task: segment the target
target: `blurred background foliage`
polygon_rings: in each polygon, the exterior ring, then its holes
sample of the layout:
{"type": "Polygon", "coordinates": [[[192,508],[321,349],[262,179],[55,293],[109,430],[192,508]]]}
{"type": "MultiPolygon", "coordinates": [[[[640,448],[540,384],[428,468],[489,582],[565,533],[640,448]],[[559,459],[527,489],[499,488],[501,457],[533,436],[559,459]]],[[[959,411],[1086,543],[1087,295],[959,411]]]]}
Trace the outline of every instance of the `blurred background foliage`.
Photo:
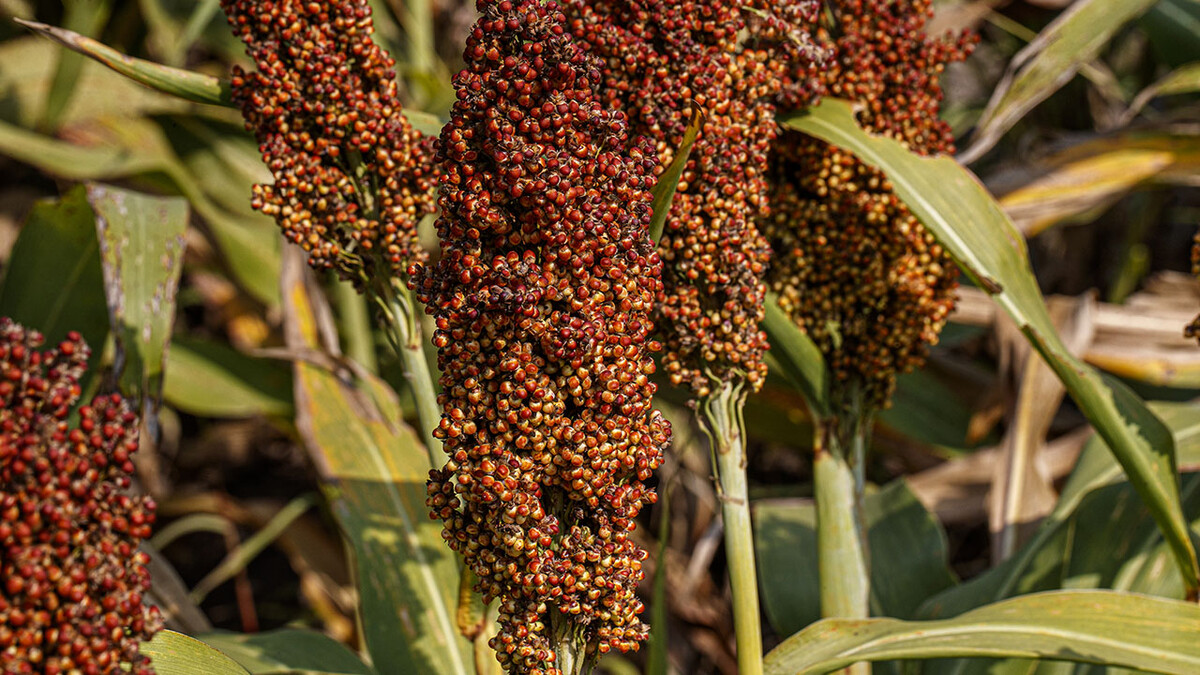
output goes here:
{"type": "MultiPolygon", "coordinates": [[[[235,110],[185,101],[147,89],[16,24],[14,17],[65,27],[130,55],[219,77],[245,58],[214,0],[0,0],[0,311],[56,340],[76,329],[94,346],[94,363],[108,369],[131,361],[155,419],[139,469],[142,485],[161,505],[154,550],[155,598],[170,610],[170,627],[193,634],[218,629],[251,632],[289,625],[308,626],[346,644],[357,644],[355,572],[337,530],[374,509],[317,499],[321,477],[352,475],[325,429],[363,423],[355,403],[304,398],[328,384],[293,369],[291,360],[379,375],[377,397],[412,413],[403,376],[359,295],[328,277],[309,289],[311,331],[279,284],[288,263],[273,222],[249,207],[250,184],[270,178],[235,110]],[[109,207],[142,213],[116,241],[177,235],[181,245],[138,262],[111,257],[93,222],[109,207]],[[119,322],[109,319],[115,278],[130,310],[119,322]],[[156,292],[178,286],[163,303],[146,305],[156,292]]],[[[1200,213],[1200,8],[1195,0],[1091,2],[1095,17],[1047,44],[1045,30],[1073,4],[1070,0],[943,0],[930,32],[976,29],[983,40],[970,60],[947,69],[945,111],[967,160],[1028,240],[1035,273],[1066,345],[1081,358],[1124,381],[1160,413],[1176,437],[1185,514],[1197,529],[1200,509],[1200,350],[1181,334],[1200,306],[1200,289],[1189,273],[1189,251],[1200,213]],[[1041,72],[1008,100],[992,101],[1034,53],[1041,72]]],[[[926,369],[901,378],[893,405],[879,416],[867,478],[874,610],[900,619],[944,616],[1018,593],[1058,588],[1117,588],[1182,598],[1184,587],[1153,521],[1078,411],[1014,326],[980,290],[968,287],[926,369]]],[[[658,638],[650,651],[604,662],[613,673],[644,666],[648,654],[685,673],[735,673],[729,599],[708,453],[679,392],[664,383],[658,400],[677,428],[672,451],[657,481],[663,500],[635,534],[651,551],[645,593],[658,638]]],[[[814,547],[809,424],[801,395],[774,367],[765,389],[746,403],[751,479],[769,647],[818,618],[816,560],[796,556],[814,547]]],[[[378,38],[397,59],[409,107],[444,120],[454,95],[449,83],[474,14],[471,1],[374,1],[378,38]]],[[[423,472],[399,465],[391,476],[423,494],[423,472]]],[[[457,597],[451,568],[441,591],[457,597]]],[[[436,250],[430,222],[423,224],[427,245],[436,250]]]]}

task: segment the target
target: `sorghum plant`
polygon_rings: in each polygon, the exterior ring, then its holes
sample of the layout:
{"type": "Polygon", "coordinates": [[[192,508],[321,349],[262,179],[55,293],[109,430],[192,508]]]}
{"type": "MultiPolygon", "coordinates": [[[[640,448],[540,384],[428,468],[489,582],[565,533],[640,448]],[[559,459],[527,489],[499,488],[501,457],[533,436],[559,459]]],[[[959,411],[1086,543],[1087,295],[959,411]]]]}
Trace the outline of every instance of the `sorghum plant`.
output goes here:
{"type": "MultiPolygon", "coordinates": [[[[952,308],[957,270],[947,254],[893,193],[885,177],[842,150],[791,130],[782,134],[773,151],[771,208],[763,226],[776,255],[768,277],[785,310],[821,349],[833,375],[833,399],[845,402],[858,397],[864,410],[883,408],[892,393],[896,375],[920,367],[952,308]]],[[[832,22],[819,28],[818,39],[833,55],[818,73],[826,95],[862,103],[859,119],[864,128],[900,140],[917,153],[936,154],[954,151],[949,126],[937,117],[942,93],[937,80],[946,63],[965,58],[970,44],[964,37],[955,42],[930,39],[921,31],[932,8],[927,0],[836,0],[829,5],[832,22]]]]}
{"type": "Polygon", "coordinates": [[[490,643],[511,673],[575,674],[605,651],[636,649],[647,634],[636,592],[646,553],[629,538],[638,511],[656,497],[644,483],[659,464],[671,429],[650,403],[655,391],[651,311],[660,288],[661,263],[647,235],[656,154],[649,146],[629,139],[624,114],[608,109],[594,92],[600,81],[599,63],[572,41],[557,3],[545,0],[479,0],[480,18],[469,35],[464,56],[467,64],[454,80],[458,98],[441,138],[442,173],[438,229],[443,255],[435,266],[413,268],[414,284],[435,320],[444,413],[437,433],[450,460],[430,477],[428,505],[445,526],[443,536],[474,571],[485,599],[499,599],[500,632],[490,643]]]}
{"type": "Polygon", "coordinates": [[[759,326],[764,314],[765,276],[770,250],[756,226],[756,218],[768,212],[766,176],[769,150],[776,134],[774,97],[779,95],[785,72],[804,69],[813,55],[805,27],[815,16],[815,2],[785,3],[790,23],[764,9],[716,0],[678,2],[622,0],[594,2],[574,0],[568,3],[574,35],[604,60],[604,98],[629,116],[631,130],[653,140],[660,170],[671,163],[687,129],[691,105],[699,105],[705,119],[677,189],[658,248],[664,261],[664,293],[655,311],[655,324],[666,345],[663,362],[673,384],[689,386],[697,401],[700,422],[711,438],[723,496],[724,526],[733,586],[740,669],[747,674],[761,670],[761,635],[745,473],[744,431],[740,418],[745,395],[760,388],[766,373],[766,336],[759,326]]]}
{"type": "Polygon", "coordinates": [[[79,379],[86,367],[88,349],[75,332],[53,349],[41,350],[42,336],[0,317],[0,577],[0,664],[4,673],[153,673],[147,658],[139,654],[139,643],[147,640],[162,626],[157,608],[145,606],[143,595],[150,586],[146,555],[137,549],[141,540],[149,536],[154,517],[154,501],[128,494],[133,466],[130,457],[138,448],[139,421],[118,395],[100,397],[78,409],[79,423],[73,427],[67,420],[81,394],[79,379]]]}
{"type": "Polygon", "coordinates": [[[405,118],[397,94],[394,60],[372,40],[374,25],[367,0],[316,3],[297,0],[223,0],[222,6],[235,33],[242,39],[255,65],[253,72],[234,67],[233,95],[275,181],[254,187],[253,207],[275,218],[287,239],[308,251],[310,264],[317,269],[331,269],[369,295],[381,309],[392,346],[404,362],[406,374],[418,395],[418,419],[427,436],[438,418],[430,376],[422,354],[418,312],[402,278],[410,265],[427,259],[417,240],[418,220],[434,211],[436,172],[432,138],[421,135],[405,118]]]}
{"type": "MultiPolygon", "coordinates": [[[[814,475],[818,520],[822,612],[827,616],[867,617],[869,608],[867,556],[861,513],[863,459],[873,413],[888,404],[897,375],[921,365],[953,306],[957,270],[949,255],[894,194],[885,176],[839,148],[796,132],[786,132],[776,142],[771,166],[772,211],[762,222],[776,257],[767,278],[785,310],[818,347],[830,371],[830,415],[816,421],[814,475]]],[[[849,99],[862,105],[861,123],[867,130],[893,137],[923,155],[952,151],[950,128],[937,117],[942,93],[937,79],[947,62],[964,58],[971,44],[964,37],[955,41],[928,39],[922,29],[932,10],[928,0],[834,0],[816,37],[832,56],[815,75],[825,95],[849,99]]],[[[780,104],[803,103],[804,88],[811,87],[814,72],[809,68],[794,73],[780,104]]]]}

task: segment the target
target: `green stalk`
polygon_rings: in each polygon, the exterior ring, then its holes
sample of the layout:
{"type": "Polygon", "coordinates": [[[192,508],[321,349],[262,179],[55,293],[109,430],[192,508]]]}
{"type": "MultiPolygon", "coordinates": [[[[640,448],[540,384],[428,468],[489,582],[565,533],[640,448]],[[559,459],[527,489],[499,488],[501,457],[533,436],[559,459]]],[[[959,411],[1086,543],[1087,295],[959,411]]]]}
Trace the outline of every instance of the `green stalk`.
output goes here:
{"type": "Polygon", "coordinates": [[[721,497],[725,548],[732,592],[735,633],[739,671],[742,675],[762,675],[762,638],[754,548],[749,507],[746,468],[745,431],[742,411],[746,395],[743,382],[720,382],[715,392],[702,399],[700,421],[709,437],[717,473],[718,486],[721,497]]]}
{"type": "Polygon", "coordinates": [[[343,341],[347,355],[371,373],[378,373],[378,366],[375,351],[375,346],[367,302],[351,283],[339,280],[334,280],[334,294],[343,329],[343,341]]]}
{"type": "MultiPolygon", "coordinates": [[[[867,423],[856,414],[851,414],[852,420],[841,420],[836,417],[822,419],[817,423],[814,444],[814,485],[816,502],[818,563],[822,617],[852,618],[868,618],[870,613],[868,553],[862,516],[862,456],[865,452],[867,423]]],[[[870,675],[870,663],[860,662],[842,671],[850,675],[870,675]]]]}
{"type": "Polygon", "coordinates": [[[372,285],[372,293],[384,315],[386,332],[393,349],[401,360],[405,376],[411,388],[416,407],[418,427],[429,455],[431,467],[440,465],[438,458],[441,443],[433,435],[433,431],[440,425],[441,409],[437,400],[437,393],[422,346],[422,335],[418,303],[406,286],[398,280],[383,279],[372,285]]]}

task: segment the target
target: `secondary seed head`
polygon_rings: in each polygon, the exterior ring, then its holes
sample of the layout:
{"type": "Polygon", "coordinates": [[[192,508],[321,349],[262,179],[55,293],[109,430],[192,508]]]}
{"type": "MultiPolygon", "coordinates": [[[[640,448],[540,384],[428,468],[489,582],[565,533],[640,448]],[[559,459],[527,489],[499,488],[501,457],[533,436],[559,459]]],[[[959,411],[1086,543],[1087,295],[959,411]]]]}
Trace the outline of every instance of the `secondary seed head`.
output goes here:
{"type": "Polygon", "coordinates": [[[137,547],[149,535],[154,518],[154,503],[148,498],[128,495],[131,455],[138,449],[138,420],[117,395],[101,397],[78,409],[79,425],[72,428],[66,420],[81,393],[78,381],[86,366],[88,349],[76,332],[54,349],[41,351],[42,336],[0,317],[0,579],[0,671],[16,674],[116,673],[153,674],[148,659],[139,654],[139,643],[150,639],[162,625],[157,608],[145,606],[143,594],[151,587],[146,556],[137,547]]]}
{"type": "MultiPolygon", "coordinates": [[[[768,278],[783,307],[820,348],[831,370],[835,397],[842,400],[856,388],[869,408],[885,407],[894,387],[895,376],[921,365],[953,306],[956,269],[950,257],[895,195],[885,177],[842,150],[802,134],[786,131],[776,144],[771,169],[773,213],[762,222],[776,256],[768,278]]],[[[821,27],[817,40],[834,55],[817,74],[827,95],[856,101],[864,106],[859,121],[868,130],[895,138],[922,155],[953,151],[950,128],[937,117],[942,93],[937,80],[946,63],[964,58],[973,44],[965,36],[954,41],[930,40],[922,30],[931,10],[928,0],[837,0],[829,6],[832,22],[821,27]]],[[[794,73],[793,83],[811,82],[812,70],[794,73]]],[[[783,103],[797,102],[795,85],[789,87],[783,103]]]]}
{"type": "Polygon", "coordinates": [[[611,105],[627,112],[631,133],[652,139],[659,172],[671,162],[683,139],[694,103],[704,111],[703,125],[680,180],[658,249],[663,259],[665,293],[654,316],[666,348],[663,361],[673,383],[688,385],[698,397],[708,395],[714,380],[746,379],[757,390],[765,375],[766,335],[760,330],[766,286],[763,281],[770,251],[754,220],[768,211],[766,176],[768,152],[776,133],[774,97],[779,95],[785,69],[800,69],[813,60],[806,28],[815,16],[816,2],[788,3],[779,14],[770,2],[744,6],[717,0],[600,0],[572,0],[567,3],[573,34],[604,60],[604,96],[611,105]]]}
{"type": "Polygon", "coordinates": [[[368,279],[395,277],[427,256],[417,242],[417,222],[434,209],[435,164],[432,139],[417,132],[403,115],[397,93],[393,59],[371,39],[374,28],[368,1],[358,0],[319,3],[296,0],[222,0],[221,4],[235,33],[244,41],[256,70],[234,69],[233,94],[273,176],[274,183],[254,186],[253,207],[275,218],[287,239],[308,251],[310,264],[317,269],[334,269],[361,289],[368,279]]]}

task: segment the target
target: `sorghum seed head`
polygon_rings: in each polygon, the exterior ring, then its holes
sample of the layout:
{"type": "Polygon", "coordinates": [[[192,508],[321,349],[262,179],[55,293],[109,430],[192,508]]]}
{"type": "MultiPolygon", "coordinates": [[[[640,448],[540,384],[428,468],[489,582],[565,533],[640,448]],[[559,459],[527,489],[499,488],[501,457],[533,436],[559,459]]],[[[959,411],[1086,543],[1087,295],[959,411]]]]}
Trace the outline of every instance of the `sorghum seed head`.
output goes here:
{"type": "MultiPolygon", "coordinates": [[[[762,226],[776,256],[768,278],[783,307],[821,349],[832,372],[835,397],[844,398],[849,390],[857,388],[871,409],[887,405],[897,374],[921,366],[952,308],[957,270],[946,252],[895,195],[885,176],[838,148],[796,132],[784,132],[776,143],[771,168],[772,210],[762,226]]],[[[942,93],[937,80],[946,63],[964,58],[973,44],[965,36],[954,41],[929,39],[922,30],[931,10],[928,0],[834,0],[830,5],[831,22],[821,27],[817,39],[833,56],[817,74],[827,95],[862,103],[861,124],[870,131],[890,136],[923,155],[953,151],[949,127],[937,117],[942,93]]],[[[793,82],[807,82],[814,76],[810,69],[792,74],[793,82]]],[[[792,86],[780,104],[796,100],[792,86]]]]}
{"type": "Polygon", "coordinates": [[[787,3],[790,13],[776,13],[772,3],[737,4],[718,0],[600,0],[570,0],[567,4],[573,34],[603,59],[603,92],[607,102],[628,114],[631,133],[651,138],[660,171],[671,163],[686,131],[693,103],[703,110],[703,126],[684,168],[658,249],[664,261],[665,293],[656,308],[655,323],[666,347],[662,362],[674,384],[687,384],[697,396],[707,396],[714,382],[743,378],[757,390],[765,377],[766,336],[760,328],[765,292],[764,278],[770,251],[754,220],[768,212],[766,174],[769,149],[776,133],[774,98],[779,95],[785,69],[801,69],[813,59],[806,47],[806,24],[815,17],[816,2],[787,3]]]}
{"type": "Polygon", "coordinates": [[[507,670],[523,673],[560,674],[553,627],[568,624],[588,650],[634,650],[647,634],[636,593],[644,554],[628,536],[640,508],[656,499],[644,482],[660,464],[670,425],[650,406],[654,391],[650,312],[660,288],[661,263],[647,234],[656,155],[649,146],[629,139],[623,114],[608,109],[593,92],[602,77],[596,61],[572,41],[558,4],[549,0],[479,0],[480,15],[465,45],[466,68],[454,78],[458,99],[441,137],[440,217],[437,224],[443,255],[434,267],[413,266],[411,283],[435,321],[444,415],[436,433],[450,459],[429,481],[427,505],[444,524],[443,536],[475,572],[485,598],[499,600],[501,632],[490,641],[507,670]]]}
{"type": "Polygon", "coordinates": [[[221,4],[236,35],[244,41],[256,68],[252,71],[234,68],[233,97],[260,146],[260,151],[275,182],[254,186],[253,206],[276,220],[287,239],[307,251],[312,267],[335,270],[362,290],[365,280],[402,275],[410,265],[427,257],[417,242],[417,225],[422,216],[433,212],[436,171],[432,139],[414,130],[400,109],[392,58],[372,40],[373,21],[367,0],[346,0],[318,3],[295,0],[222,0],[221,4]]]}
{"type": "Polygon", "coordinates": [[[85,368],[89,349],[74,332],[55,349],[41,350],[42,336],[0,317],[0,579],[0,669],[5,673],[126,673],[153,675],[148,658],[139,654],[139,643],[149,640],[162,625],[157,608],[145,606],[143,596],[150,586],[146,555],[138,550],[139,542],[148,536],[155,516],[152,500],[127,494],[132,466],[130,458],[137,448],[139,423],[117,395],[101,397],[78,409],[79,425],[72,426],[66,421],[80,395],[79,379],[85,368]]]}

